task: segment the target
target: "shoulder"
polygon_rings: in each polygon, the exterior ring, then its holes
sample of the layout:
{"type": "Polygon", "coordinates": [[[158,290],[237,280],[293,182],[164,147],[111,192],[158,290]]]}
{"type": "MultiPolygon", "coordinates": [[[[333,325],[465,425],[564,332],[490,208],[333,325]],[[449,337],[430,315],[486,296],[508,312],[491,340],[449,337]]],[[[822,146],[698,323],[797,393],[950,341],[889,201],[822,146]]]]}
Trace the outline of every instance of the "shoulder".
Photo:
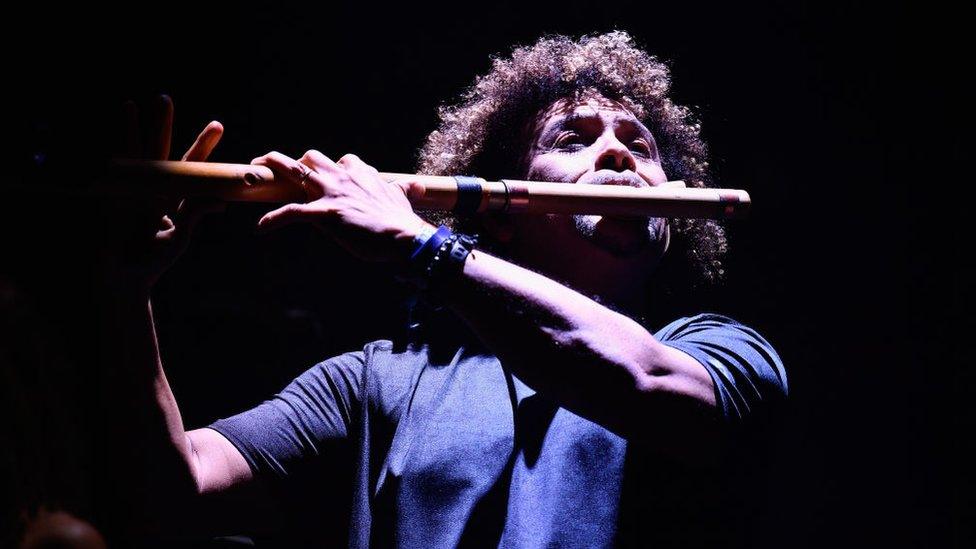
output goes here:
{"type": "MultiPolygon", "coordinates": [[[[372,414],[397,422],[406,411],[423,377],[437,376],[429,372],[449,371],[445,366],[456,365],[465,353],[465,347],[461,345],[423,342],[404,342],[387,340],[376,340],[365,345],[362,350],[352,354],[360,361],[359,372],[359,394],[372,414]]],[[[334,365],[330,364],[334,358],[321,364],[332,370],[334,365]]]]}
{"type": "Polygon", "coordinates": [[[414,342],[406,344],[389,340],[376,340],[366,344],[359,350],[348,352],[328,358],[314,365],[298,377],[345,379],[348,383],[366,388],[375,384],[381,384],[385,386],[406,386],[411,384],[423,369],[429,365],[438,366],[457,362],[461,355],[467,356],[466,347],[458,344],[450,345],[419,343],[414,342]]]}
{"type": "Polygon", "coordinates": [[[378,340],[367,343],[359,349],[332,356],[314,364],[298,376],[276,396],[284,398],[312,399],[316,402],[341,401],[351,409],[365,398],[369,399],[377,383],[391,383],[395,385],[398,378],[404,377],[405,369],[396,367],[403,361],[397,359],[397,354],[393,350],[393,344],[387,340],[378,340]]]}
{"type": "Polygon", "coordinates": [[[656,332],[655,337],[664,344],[682,350],[700,362],[712,377],[716,390],[716,395],[728,418],[743,417],[760,404],[784,399],[789,392],[785,368],[781,358],[770,342],[756,330],[724,315],[712,313],[703,314],[677,319],[656,332]]]}
{"type": "Polygon", "coordinates": [[[299,377],[321,377],[326,376],[332,378],[338,376],[355,380],[357,385],[361,385],[365,383],[367,377],[374,375],[379,371],[387,375],[403,374],[412,365],[420,365],[426,362],[426,348],[420,348],[412,346],[405,348],[398,348],[391,340],[375,340],[364,345],[361,349],[347,352],[327,358],[315,364],[299,377]]]}

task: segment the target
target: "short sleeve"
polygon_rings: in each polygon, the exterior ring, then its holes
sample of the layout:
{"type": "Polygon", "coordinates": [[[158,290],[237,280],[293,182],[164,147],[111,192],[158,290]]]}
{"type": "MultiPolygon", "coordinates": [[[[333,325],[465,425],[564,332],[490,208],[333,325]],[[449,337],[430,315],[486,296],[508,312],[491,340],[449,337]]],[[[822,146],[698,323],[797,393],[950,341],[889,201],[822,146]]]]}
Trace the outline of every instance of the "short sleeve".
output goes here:
{"type": "Polygon", "coordinates": [[[360,413],[360,405],[366,365],[366,353],[360,351],[343,354],[317,364],[303,373],[270,399],[247,411],[215,422],[207,427],[222,434],[239,450],[255,474],[270,474],[277,477],[286,477],[304,459],[317,456],[328,446],[343,442],[348,436],[360,413]]]}
{"type": "Polygon", "coordinates": [[[655,337],[664,344],[682,351],[694,358],[706,368],[714,383],[717,400],[727,420],[740,420],[757,411],[759,407],[783,401],[788,393],[788,387],[784,366],[779,356],[770,344],[754,330],[728,317],[715,314],[703,314],[676,320],[655,333],[655,337]]]}

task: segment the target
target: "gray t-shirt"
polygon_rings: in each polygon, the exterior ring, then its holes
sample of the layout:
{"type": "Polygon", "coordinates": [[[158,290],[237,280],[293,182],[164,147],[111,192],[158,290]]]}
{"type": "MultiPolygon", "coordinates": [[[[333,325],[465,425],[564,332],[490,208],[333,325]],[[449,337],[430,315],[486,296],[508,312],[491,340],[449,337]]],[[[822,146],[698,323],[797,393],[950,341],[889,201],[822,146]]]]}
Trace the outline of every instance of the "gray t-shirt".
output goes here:
{"type": "MultiPolygon", "coordinates": [[[[745,466],[755,455],[708,470],[669,461],[644,450],[600,426],[549,402],[507,371],[493,355],[474,343],[439,346],[412,344],[398,350],[391,341],[376,341],[357,351],[333,357],[312,367],[271,399],[250,410],[210,425],[237,446],[256,474],[285,478],[311,460],[333,454],[349,456],[349,468],[338,467],[335,475],[353,475],[349,537],[350,546],[448,547],[467,546],[550,547],[660,546],[710,544],[733,545],[738,521],[746,519],[747,508],[729,493],[749,491],[745,466]]],[[[753,330],[721,315],[704,314],[676,320],[654,334],[657,339],[696,358],[710,373],[724,418],[737,426],[750,425],[752,417],[768,416],[773,404],[785,399],[787,384],[782,362],[769,343],[753,330]]],[[[351,479],[336,479],[321,490],[347,490],[351,479]]]]}

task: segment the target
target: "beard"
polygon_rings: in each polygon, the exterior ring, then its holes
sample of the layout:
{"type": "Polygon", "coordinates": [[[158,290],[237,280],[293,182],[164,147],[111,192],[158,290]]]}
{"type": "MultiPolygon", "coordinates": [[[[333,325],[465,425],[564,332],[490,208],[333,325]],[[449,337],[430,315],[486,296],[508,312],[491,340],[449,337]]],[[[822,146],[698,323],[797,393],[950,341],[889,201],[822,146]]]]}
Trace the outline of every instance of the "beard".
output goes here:
{"type": "Polygon", "coordinates": [[[573,223],[578,234],[597,247],[620,259],[636,256],[652,248],[658,249],[662,254],[667,244],[668,234],[668,227],[666,218],[626,217],[610,217],[594,215],[572,215],[573,223]]]}

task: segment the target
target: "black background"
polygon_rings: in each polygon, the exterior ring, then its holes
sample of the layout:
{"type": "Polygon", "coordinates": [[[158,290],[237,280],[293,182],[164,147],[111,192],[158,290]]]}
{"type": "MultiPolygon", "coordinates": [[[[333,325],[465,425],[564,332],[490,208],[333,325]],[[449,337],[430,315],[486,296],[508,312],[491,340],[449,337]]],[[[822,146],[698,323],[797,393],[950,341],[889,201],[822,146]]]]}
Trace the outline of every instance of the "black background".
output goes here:
{"type": "MultiPolygon", "coordinates": [[[[177,126],[174,151],[184,151],[207,120],[223,121],[227,133],[211,160],[242,162],[274,149],[296,157],[313,147],[335,158],[352,151],[383,171],[411,171],[423,137],[436,126],[436,106],[452,100],[490,66],[490,57],[549,33],[576,34],[622,29],[673,68],[673,98],[698,112],[719,185],[748,189],[755,204],[750,219],[729,224],[728,278],[719,291],[689,293],[668,310],[654,312],[659,323],[682,314],[713,308],[755,327],[776,346],[788,367],[792,404],[789,420],[777,439],[768,499],[757,547],[821,547],[856,540],[872,545],[937,546],[949,538],[950,523],[936,410],[946,405],[935,394],[953,360],[932,336],[949,323],[925,307],[939,290],[961,294],[962,275],[936,276],[932,264],[939,243],[962,255],[952,230],[929,230],[939,218],[918,188],[962,147],[940,132],[953,91],[935,84],[933,67],[955,43],[945,34],[923,51],[913,39],[929,17],[907,20],[898,6],[857,3],[844,7],[802,2],[700,5],[644,2],[534,4],[515,2],[394,7],[272,4],[262,7],[155,6],[136,16],[135,9],[49,14],[34,10],[35,41],[9,45],[24,52],[13,56],[15,116],[56,125],[78,120],[68,133],[82,138],[109,133],[111,109],[124,99],[164,92],[174,97],[177,126]],[[938,145],[942,161],[923,160],[922,141],[938,145]]],[[[187,427],[198,427],[261,401],[315,361],[389,335],[402,324],[402,293],[385,274],[353,260],[307,227],[291,227],[269,236],[253,235],[254,222],[268,207],[239,204],[203,223],[191,248],[155,289],[154,299],[163,357],[187,427]]],[[[40,220],[20,233],[30,266],[58,264],[62,270],[41,280],[72,278],[70,250],[32,252],[31,239],[53,237],[40,220]]],[[[62,325],[69,341],[84,329],[62,325]]]]}

